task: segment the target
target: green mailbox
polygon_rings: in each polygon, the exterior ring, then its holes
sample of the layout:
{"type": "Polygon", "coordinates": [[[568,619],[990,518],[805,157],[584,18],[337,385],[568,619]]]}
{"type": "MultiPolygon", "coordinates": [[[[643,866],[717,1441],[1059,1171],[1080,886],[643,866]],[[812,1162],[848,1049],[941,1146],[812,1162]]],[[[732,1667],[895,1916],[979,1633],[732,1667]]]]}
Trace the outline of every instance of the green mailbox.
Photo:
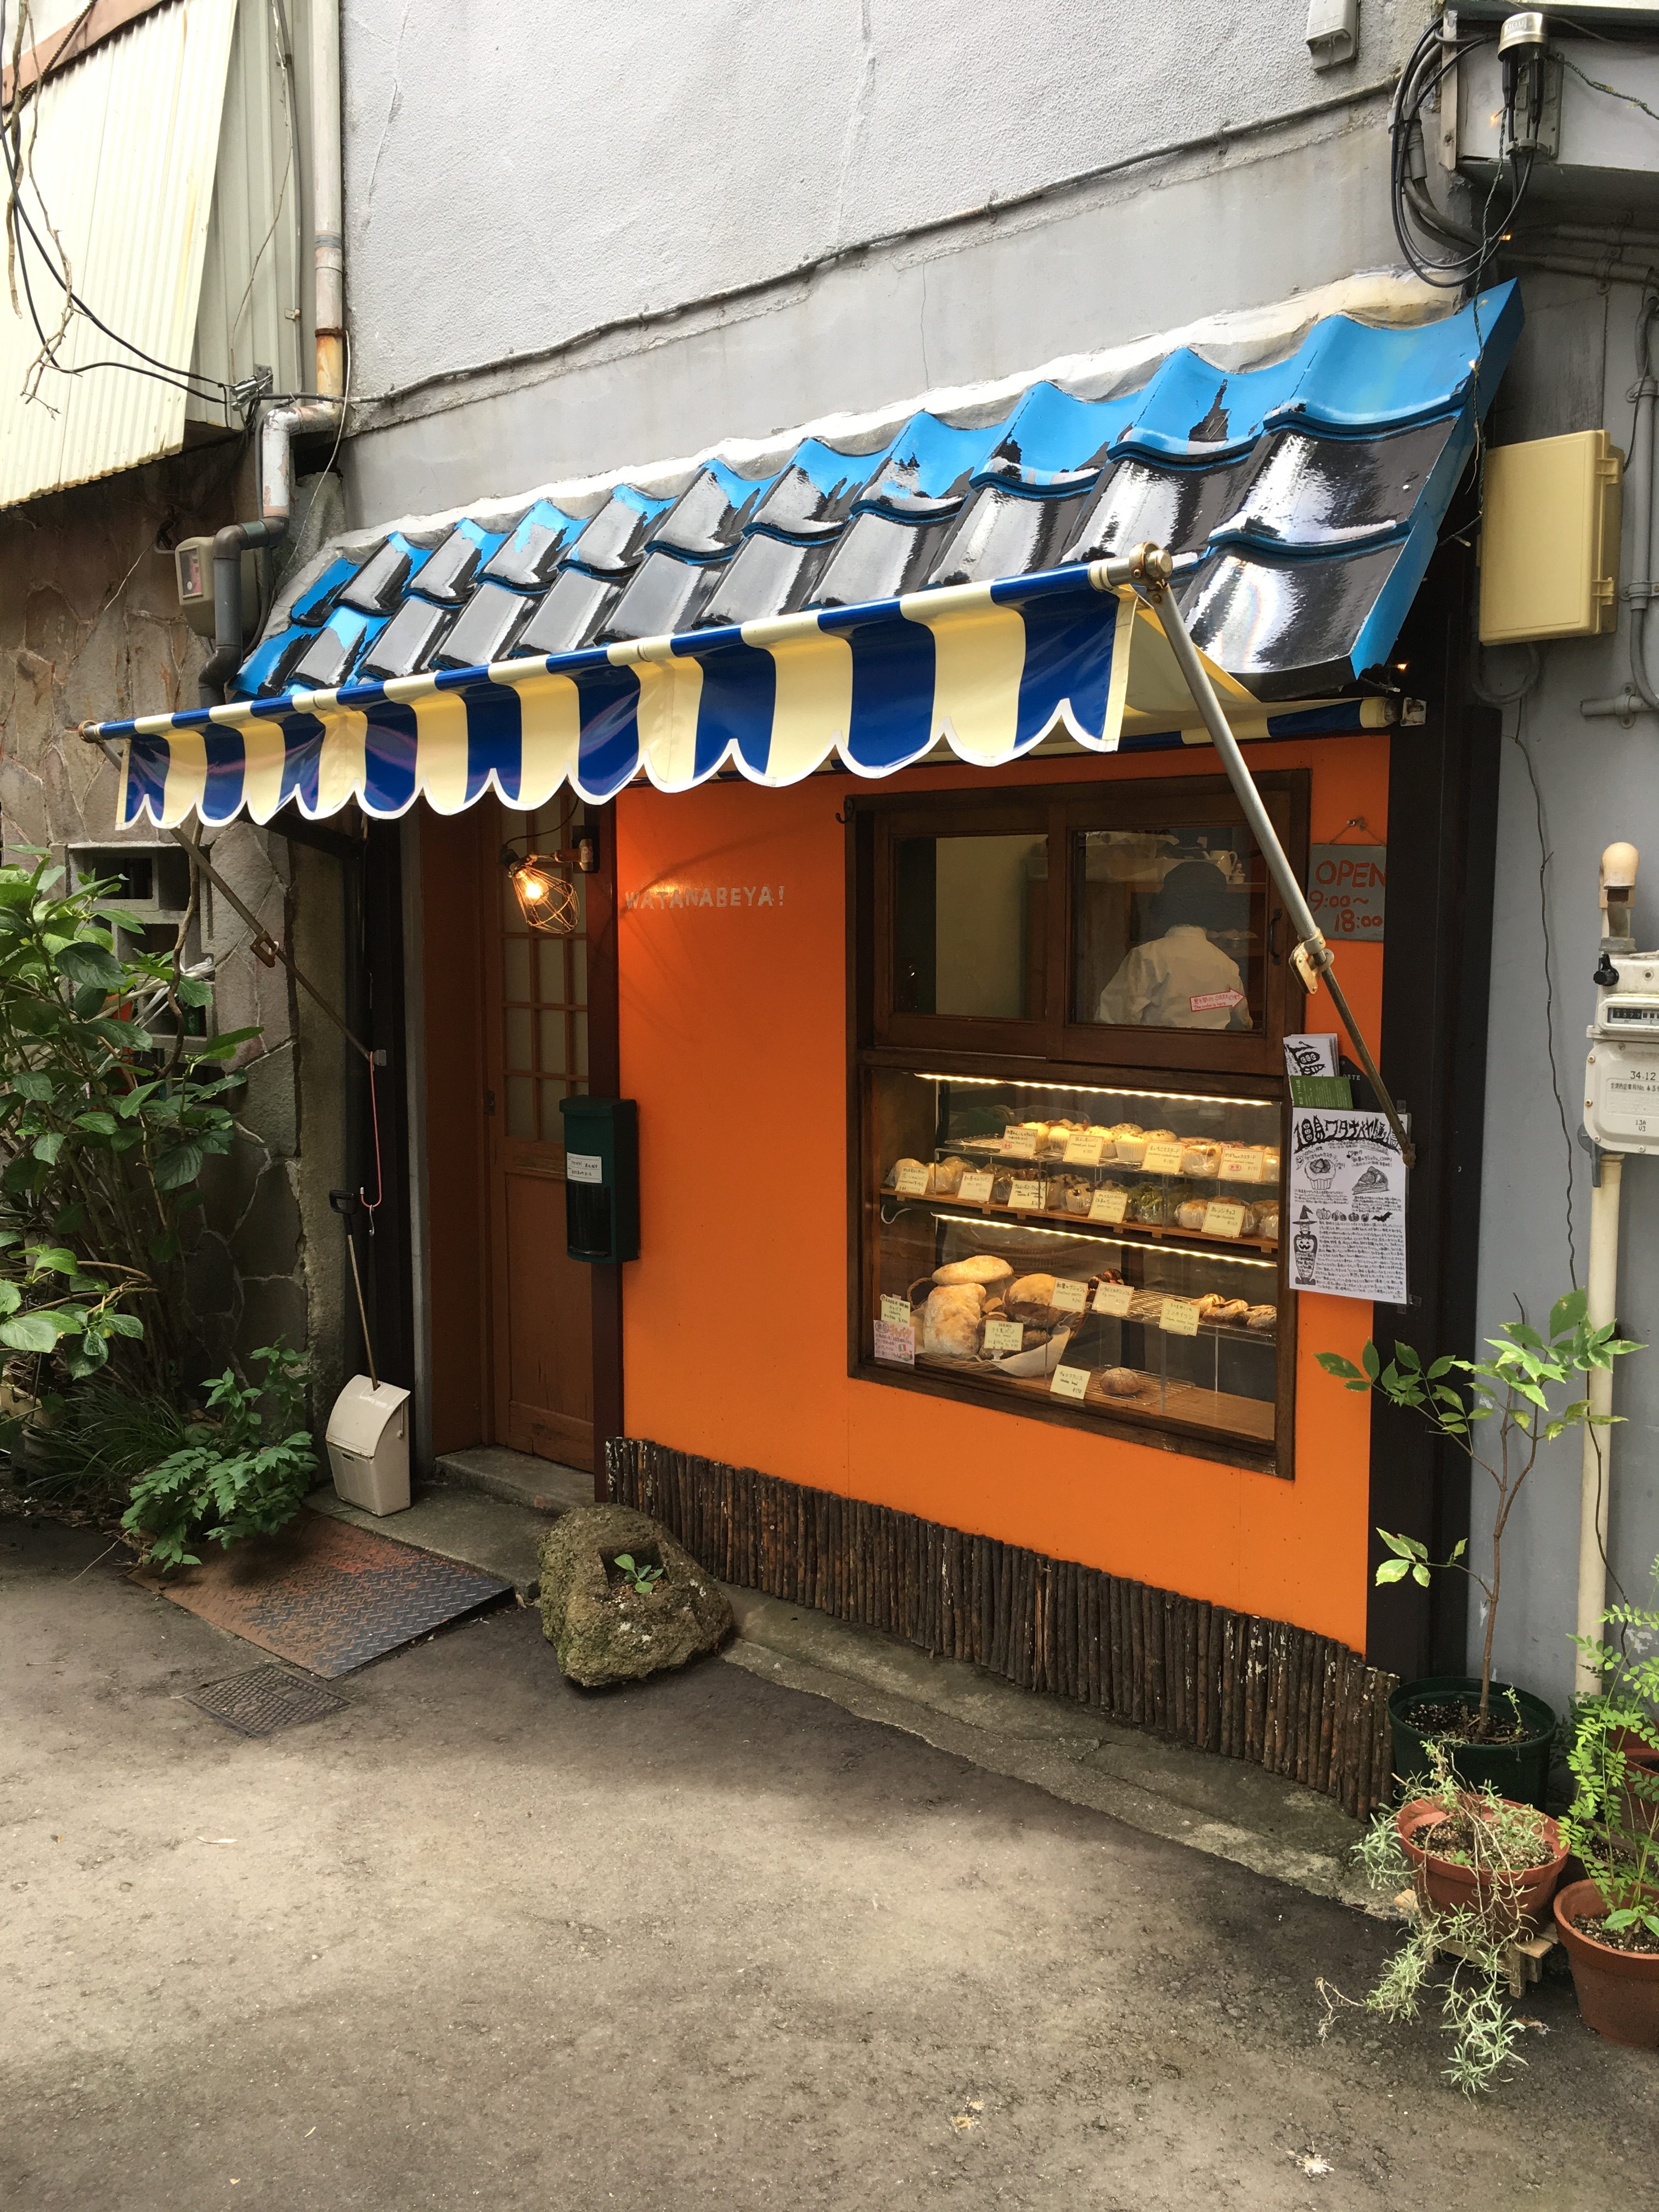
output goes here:
{"type": "Polygon", "coordinates": [[[636,1102],[574,1095],[561,1101],[565,1143],[567,1251],[572,1259],[603,1264],[631,1261],[638,1257],[638,1168],[636,1102]]]}

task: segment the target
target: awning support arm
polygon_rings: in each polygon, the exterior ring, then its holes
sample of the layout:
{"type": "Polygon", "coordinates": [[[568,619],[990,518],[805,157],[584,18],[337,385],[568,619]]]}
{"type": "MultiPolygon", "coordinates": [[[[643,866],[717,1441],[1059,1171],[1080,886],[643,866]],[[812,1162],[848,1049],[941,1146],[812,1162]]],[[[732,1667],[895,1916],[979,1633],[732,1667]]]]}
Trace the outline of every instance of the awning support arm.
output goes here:
{"type": "Polygon", "coordinates": [[[1194,701],[1198,707],[1249,826],[1261,849],[1298,938],[1291,961],[1310,995],[1322,977],[1395,1135],[1407,1169],[1415,1166],[1416,1152],[1403,1127],[1398,1109],[1336,978],[1332,951],[1314,921],[1302,888],[1289,861],[1168,582],[1168,555],[1164,556],[1162,574],[1158,562],[1146,559],[1139,588],[1157,617],[1194,701]]]}

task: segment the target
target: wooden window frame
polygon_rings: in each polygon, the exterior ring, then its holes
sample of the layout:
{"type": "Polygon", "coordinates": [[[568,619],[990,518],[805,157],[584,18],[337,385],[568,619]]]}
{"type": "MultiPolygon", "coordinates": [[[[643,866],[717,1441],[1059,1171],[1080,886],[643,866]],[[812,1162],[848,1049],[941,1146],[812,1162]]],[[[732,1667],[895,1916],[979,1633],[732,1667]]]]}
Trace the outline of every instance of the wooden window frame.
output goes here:
{"type": "MultiPolygon", "coordinates": [[[[1071,836],[1079,830],[1243,820],[1225,777],[1150,777],[1141,781],[851,797],[846,805],[848,1008],[848,1373],[855,1377],[1293,1480],[1297,1301],[1290,1295],[1287,1235],[1279,1239],[1274,1440],[1268,1447],[1162,1421],[1122,1419],[1051,1399],[1004,1398],[994,1390],[966,1391],[948,1378],[875,1361],[866,1349],[878,1288],[878,1181],[873,1154],[872,1077],[881,1068],[918,1073],[945,1067],[956,1073],[1063,1085],[1170,1088],[1190,1076],[1194,1092],[1218,1087],[1279,1104],[1281,1156],[1289,1159],[1289,1100],[1281,1042],[1286,1028],[1299,1027],[1307,1004],[1288,961],[1291,925],[1270,878],[1266,890],[1264,1020],[1252,1031],[1183,1031],[1080,1023],[1070,1018],[1073,946],[1071,836]],[[1021,1020],[902,1013],[893,1006],[894,847],[902,836],[958,835],[969,829],[982,834],[1047,834],[1050,880],[1044,1006],[1036,1018],[1021,1020]]],[[[1306,877],[1310,774],[1300,769],[1267,772],[1255,778],[1293,867],[1306,877]]]]}

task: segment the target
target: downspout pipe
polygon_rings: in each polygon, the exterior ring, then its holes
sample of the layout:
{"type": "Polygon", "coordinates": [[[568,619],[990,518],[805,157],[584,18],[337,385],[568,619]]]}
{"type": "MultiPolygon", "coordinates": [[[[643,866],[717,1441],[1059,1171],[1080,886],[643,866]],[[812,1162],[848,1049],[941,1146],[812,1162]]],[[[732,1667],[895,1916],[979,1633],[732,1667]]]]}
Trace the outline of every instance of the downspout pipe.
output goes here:
{"type": "Polygon", "coordinates": [[[1649,613],[1655,594],[1655,407],[1659,387],[1650,364],[1652,319],[1659,308],[1659,300],[1650,295],[1641,301],[1637,319],[1637,378],[1631,456],[1626,475],[1632,494],[1632,553],[1638,576],[1625,586],[1623,595],[1631,610],[1629,632],[1630,677],[1623,691],[1609,696],[1582,700],[1579,711],[1585,719],[1616,718],[1628,728],[1637,714],[1659,714],[1659,700],[1648,670],[1647,631],[1649,613]]]}
{"type": "Polygon", "coordinates": [[[285,538],[290,527],[293,495],[292,443],[296,437],[337,432],[343,422],[344,321],[339,0],[314,0],[311,10],[312,191],[313,224],[313,301],[315,331],[315,394],[271,408],[261,423],[259,445],[260,519],[233,523],[216,532],[213,547],[215,645],[199,679],[202,705],[222,704],[228,685],[241,659],[245,641],[241,583],[243,552],[272,547],[285,538]]]}

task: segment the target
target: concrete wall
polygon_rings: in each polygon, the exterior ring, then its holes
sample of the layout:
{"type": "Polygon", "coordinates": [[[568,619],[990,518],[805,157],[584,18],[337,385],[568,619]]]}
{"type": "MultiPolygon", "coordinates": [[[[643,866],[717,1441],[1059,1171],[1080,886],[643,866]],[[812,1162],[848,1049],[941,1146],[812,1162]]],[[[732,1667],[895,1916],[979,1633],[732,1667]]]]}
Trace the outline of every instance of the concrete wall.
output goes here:
{"type": "MultiPolygon", "coordinates": [[[[76,733],[79,722],[192,706],[205,647],[179,618],[172,557],[157,539],[212,529],[229,516],[236,493],[222,447],[41,501],[0,518],[0,839],[9,860],[25,860],[21,847],[49,848],[61,866],[70,842],[117,843],[115,769],[76,733]]],[[[203,885],[203,947],[216,957],[215,1019],[221,1029],[259,1024],[264,1031],[236,1113],[243,1133],[232,1153],[204,1167],[202,1208],[191,1242],[191,1281],[203,1368],[216,1370],[281,1334],[290,1346],[310,1348],[331,1374],[337,1361],[339,1240],[318,1221],[309,1186],[320,1185],[322,1217],[340,1159],[338,1084],[330,1102],[326,1052],[318,1039],[303,1115],[297,1073],[295,998],[286,972],[254,958],[250,931],[209,883],[203,885]]],[[[272,934],[287,939],[304,899],[310,957],[338,966],[341,942],[336,863],[307,853],[298,871],[286,840],[240,823],[208,840],[213,863],[272,934]],[[329,927],[325,883],[312,884],[310,874],[335,876],[334,926],[329,927]]]]}
{"type": "MultiPolygon", "coordinates": [[[[1616,639],[1563,641],[1541,649],[1538,679],[1523,701],[1505,708],[1492,963],[1480,1298],[1482,1335],[1490,1335],[1522,1305],[1536,1323],[1573,1276],[1584,1282],[1590,1194],[1589,1161],[1577,1143],[1599,929],[1596,894],[1599,854],[1614,838],[1630,838],[1647,857],[1649,875],[1637,898],[1636,935],[1643,946],[1659,945],[1659,721],[1644,714],[1627,732],[1615,720],[1584,719],[1579,702],[1621,690],[1630,667],[1625,609],[1616,639]]],[[[1492,428],[1501,441],[1606,425],[1618,445],[1629,447],[1637,290],[1541,273],[1525,280],[1528,325],[1492,428]]],[[[1507,1531],[1494,1657],[1500,1674],[1564,1704],[1571,1690],[1577,1568],[1580,1448],[1571,1437],[1544,1449],[1507,1531]]],[[[1659,1352],[1625,1362],[1615,1383],[1615,1409],[1628,1424],[1613,1429],[1610,1558],[1616,1581],[1636,1600],[1654,1595],[1647,1575],[1659,1549],[1659,1352]]],[[[1626,1169],[1620,1310],[1625,1334],[1659,1346],[1659,1248],[1651,1232],[1659,1192],[1659,1163],[1635,1162],[1626,1169]]],[[[1519,652],[1485,655],[1484,679],[1493,692],[1516,689],[1528,670],[1519,652]]],[[[1476,1474],[1474,1551],[1490,1547],[1493,1486],[1476,1474]]],[[[1623,577],[1637,576],[1626,495],[1623,577]]],[[[1472,1665],[1484,1630],[1478,1601],[1470,1624],[1472,1665]]]]}
{"type": "Polygon", "coordinates": [[[1367,0],[1363,48],[1352,64],[1321,73],[1308,63],[1304,0],[1227,0],[1167,14],[1048,0],[1021,9],[972,0],[944,20],[914,0],[793,0],[763,10],[723,0],[676,37],[647,5],[513,10],[453,0],[423,9],[419,39],[393,9],[364,3],[346,9],[347,217],[354,389],[363,398],[349,467],[352,522],[367,524],[665,456],[1095,349],[1395,261],[1386,204],[1385,88],[1417,11],[1367,0]]]}

